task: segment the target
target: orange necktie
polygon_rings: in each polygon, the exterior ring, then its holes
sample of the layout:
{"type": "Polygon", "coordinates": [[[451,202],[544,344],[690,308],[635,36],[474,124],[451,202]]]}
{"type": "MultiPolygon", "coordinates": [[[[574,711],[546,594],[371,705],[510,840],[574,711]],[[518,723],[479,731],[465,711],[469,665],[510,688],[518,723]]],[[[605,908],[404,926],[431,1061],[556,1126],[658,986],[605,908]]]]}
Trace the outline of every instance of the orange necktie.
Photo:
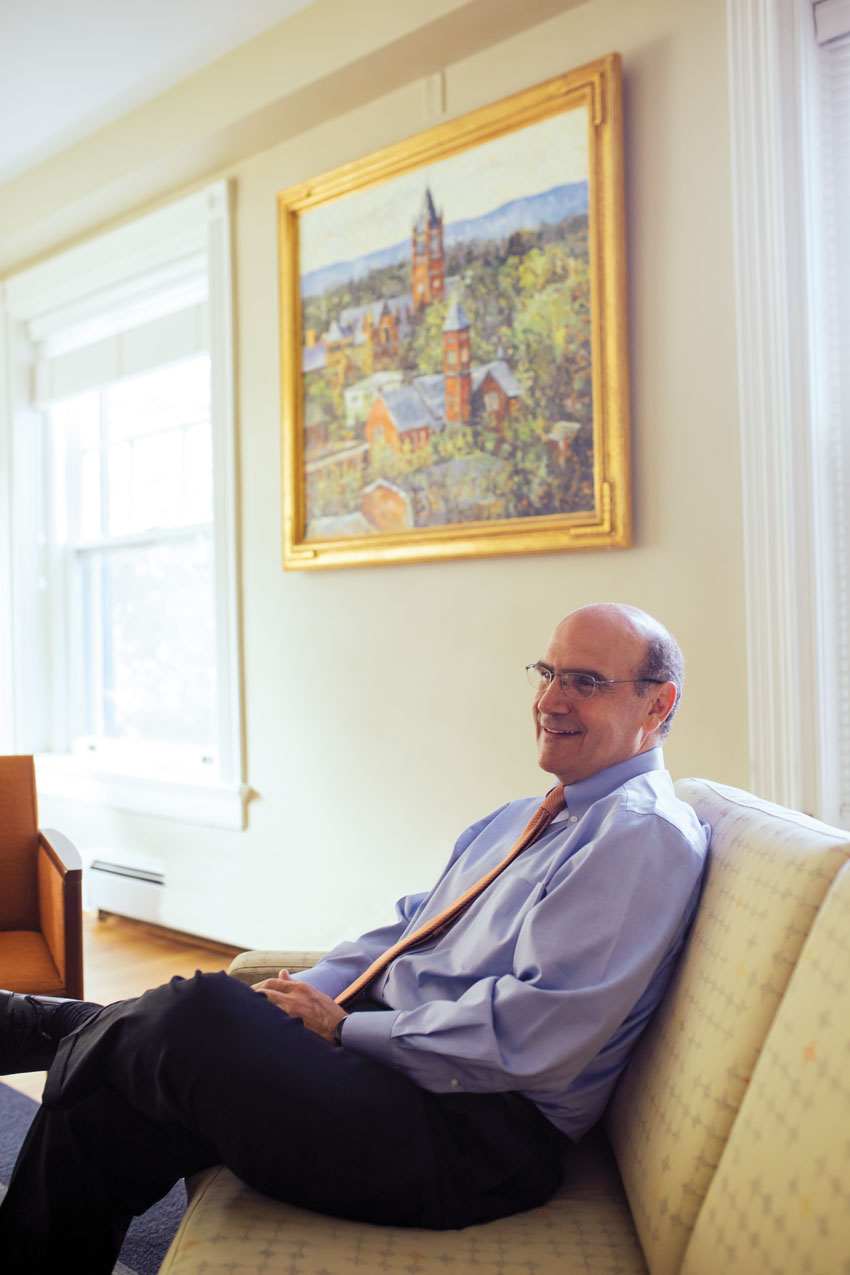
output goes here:
{"type": "Polygon", "coordinates": [[[550,791],[504,859],[476,882],[437,915],[387,949],[360,975],[334,999],[343,1008],[380,975],[398,955],[445,930],[504,870],[513,860],[537,839],[557,814],[565,808],[564,786],[558,785],[550,791]]]}

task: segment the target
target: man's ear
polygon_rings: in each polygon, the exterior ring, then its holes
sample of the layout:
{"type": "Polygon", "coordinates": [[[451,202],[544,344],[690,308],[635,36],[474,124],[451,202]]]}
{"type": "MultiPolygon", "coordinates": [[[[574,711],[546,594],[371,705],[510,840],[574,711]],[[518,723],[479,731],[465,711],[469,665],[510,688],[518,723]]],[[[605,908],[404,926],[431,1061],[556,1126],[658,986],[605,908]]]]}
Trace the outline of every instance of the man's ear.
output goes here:
{"type": "Polygon", "coordinates": [[[647,716],[647,726],[650,732],[658,730],[672,710],[676,701],[677,690],[675,684],[671,682],[667,682],[655,687],[649,699],[649,704],[647,716]]]}

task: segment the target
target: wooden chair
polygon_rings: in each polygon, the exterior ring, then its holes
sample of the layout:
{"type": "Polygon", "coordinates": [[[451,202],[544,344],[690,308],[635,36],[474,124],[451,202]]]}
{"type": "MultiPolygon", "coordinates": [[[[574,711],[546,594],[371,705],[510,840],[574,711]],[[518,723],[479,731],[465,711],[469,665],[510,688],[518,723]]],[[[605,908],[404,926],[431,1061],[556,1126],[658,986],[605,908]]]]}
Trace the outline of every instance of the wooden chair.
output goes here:
{"type": "Polygon", "coordinates": [[[1,756],[0,761],[0,989],[83,999],[81,859],[73,844],[59,832],[41,833],[38,827],[34,761],[31,756],[1,756]]]}

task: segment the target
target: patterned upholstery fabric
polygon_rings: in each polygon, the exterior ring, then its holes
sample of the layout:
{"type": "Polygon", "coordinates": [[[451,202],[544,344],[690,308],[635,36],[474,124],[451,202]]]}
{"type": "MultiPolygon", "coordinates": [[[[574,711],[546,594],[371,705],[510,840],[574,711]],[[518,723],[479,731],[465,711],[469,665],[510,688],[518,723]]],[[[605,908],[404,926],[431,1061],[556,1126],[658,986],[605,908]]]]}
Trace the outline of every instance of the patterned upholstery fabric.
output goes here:
{"type": "Polygon", "coordinates": [[[786,1275],[789,1271],[822,1275],[850,1275],[850,865],[837,878],[812,929],[766,1041],[689,1246],[682,1275],[752,1275],[786,1275]]]}
{"type": "MultiPolygon", "coordinates": [[[[609,1111],[607,1124],[644,1252],[653,1275],[672,1275],[680,1269],[685,1248],[771,1022],[819,906],[850,851],[847,835],[809,818],[760,801],[746,793],[699,780],[679,782],[676,790],[712,827],[711,858],[702,900],[687,948],[663,1002],[626,1071],[609,1111]]],[[[700,1271],[723,1271],[722,1264],[700,1271]]]]}
{"type": "Polygon", "coordinates": [[[422,1231],[342,1221],[269,1200],[247,1187],[223,1167],[208,1170],[189,1183],[191,1203],[161,1271],[161,1275],[273,1275],[338,1275],[359,1269],[366,1275],[439,1275],[472,1271],[497,1275],[648,1275],[610,1150],[600,1136],[591,1136],[567,1151],[564,1184],[547,1206],[510,1218],[458,1231],[422,1231]]]}
{"type": "Polygon", "coordinates": [[[312,967],[324,953],[317,951],[281,951],[253,950],[236,955],[229,968],[228,973],[239,980],[250,985],[276,976],[283,967],[292,973],[312,967]]]}

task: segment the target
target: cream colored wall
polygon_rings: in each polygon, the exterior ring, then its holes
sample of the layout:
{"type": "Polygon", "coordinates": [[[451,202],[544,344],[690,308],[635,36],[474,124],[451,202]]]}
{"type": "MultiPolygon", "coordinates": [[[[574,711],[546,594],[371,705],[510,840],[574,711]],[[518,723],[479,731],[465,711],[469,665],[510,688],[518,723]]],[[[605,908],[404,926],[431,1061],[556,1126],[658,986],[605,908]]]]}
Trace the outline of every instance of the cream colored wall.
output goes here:
{"type": "Polygon", "coordinates": [[[83,848],[117,846],[158,854],[168,862],[168,924],[236,943],[318,947],[387,917],[396,894],[428,885],[461,827],[500,803],[546,786],[535,765],[524,663],[539,655],[555,622],[570,607],[600,598],[634,602],[662,618],[680,638],[688,660],[686,703],[666,750],[670,770],[748,786],[744,610],[737,418],[724,0],[586,0],[581,4],[442,0],[429,6],[429,25],[418,30],[420,4],[317,2],[249,48],[75,151],[90,180],[75,172],[64,220],[55,200],[70,168],[67,155],[15,183],[15,206],[0,214],[5,250],[19,261],[179,190],[176,168],[190,181],[224,173],[236,181],[242,578],[247,779],[255,790],[247,832],[231,833],[44,801],[44,821],[63,827],[83,848]],[[288,185],[407,136],[437,120],[424,114],[423,77],[445,67],[447,116],[454,116],[616,49],[624,62],[636,546],[631,550],[299,574],[281,572],[275,193],[288,185]],[[287,97],[269,97],[275,49],[287,97]],[[138,167],[126,160],[129,145],[138,147],[138,167]]]}

